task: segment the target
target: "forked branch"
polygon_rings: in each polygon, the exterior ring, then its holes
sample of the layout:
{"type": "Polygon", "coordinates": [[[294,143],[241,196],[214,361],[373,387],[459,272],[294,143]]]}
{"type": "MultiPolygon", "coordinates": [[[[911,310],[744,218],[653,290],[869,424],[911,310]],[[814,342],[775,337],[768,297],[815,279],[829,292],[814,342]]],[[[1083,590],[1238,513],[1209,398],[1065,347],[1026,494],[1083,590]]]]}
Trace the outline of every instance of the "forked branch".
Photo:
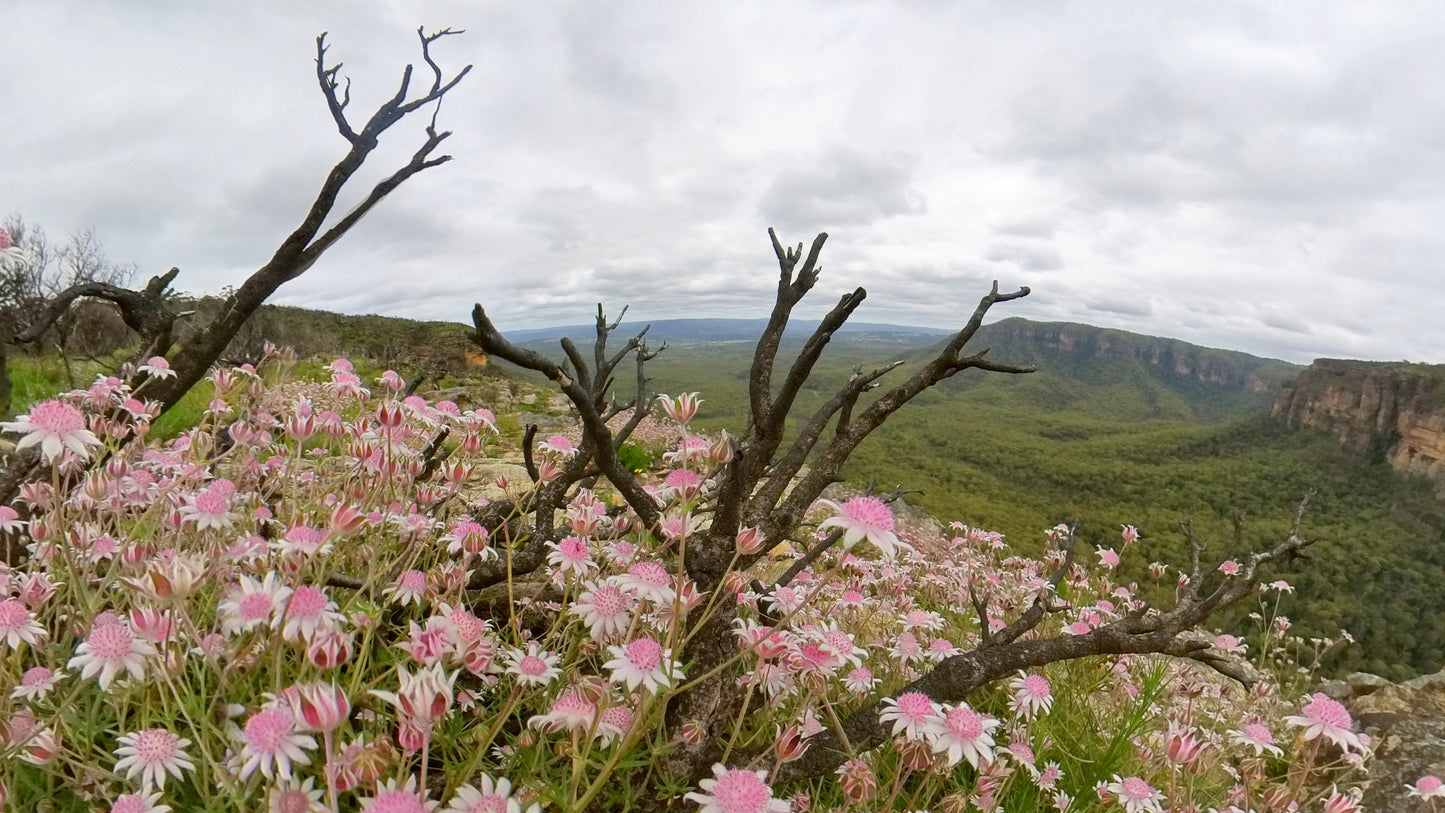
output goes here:
{"type": "MultiPolygon", "coordinates": [[[[617,456],[618,448],[602,414],[607,405],[606,378],[594,376],[581,353],[570,340],[564,339],[562,345],[574,370],[570,376],[563,366],[534,351],[516,346],[502,336],[487,316],[482,306],[478,303],[473,310],[474,340],[484,352],[542,374],[556,383],[577,411],[583,427],[584,445],[578,456],[585,464],[589,454],[596,467],[617,489],[647,527],[657,529],[662,518],[657,504],[617,456]]],[[[645,353],[640,334],[628,344],[627,352],[645,353]]],[[[599,330],[598,343],[604,343],[609,330],[599,330]]],[[[645,378],[639,373],[639,386],[645,386],[645,378]]],[[[599,314],[599,322],[605,327],[605,321],[599,314]]],[[[640,404],[637,409],[647,408],[640,404]]]]}

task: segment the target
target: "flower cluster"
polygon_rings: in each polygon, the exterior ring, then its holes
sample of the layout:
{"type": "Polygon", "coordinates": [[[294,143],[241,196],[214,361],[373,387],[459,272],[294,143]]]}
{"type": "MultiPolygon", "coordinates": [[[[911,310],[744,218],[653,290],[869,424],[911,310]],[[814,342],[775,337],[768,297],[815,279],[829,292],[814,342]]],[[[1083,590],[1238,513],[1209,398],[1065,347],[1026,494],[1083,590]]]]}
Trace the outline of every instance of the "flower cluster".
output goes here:
{"type": "MultiPolygon", "coordinates": [[[[1369,748],[1344,712],[1318,696],[1299,706],[1271,683],[1245,694],[1194,667],[1142,656],[1034,668],[967,698],[933,697],[913,684],[944,660],[979,646],[1042,596],[1059,608],[1033,635],[1082,634],[1145,605],[1137,589],[1077,566],[1051,581],[1064,559],[1057,530],[1027,555],[997,534],[965,527],[946,537],[900,527],[888,502],[866,494],[820,502],[800,539],[766,539],[754,528],[737,534],[737,561],[757,562],[728,574],[721,589],[703,593],[680,565],[692,540],[709,527],[718,471],[731,457],[729,442],[692,433],[697,394],[658,400],[661,468],[642,475],[663,516],[655,535],[604,481],[571,490],[544,543],[528,548],[525,482],[477,473],[520,458],[519,437],[503,434],[494,413],[405,395],[399,374],[372,376],[339,358],[315,381],[287,377],[296,360],[274,347],[265,366],[217,369],[201,390],[196,424],[172,438],[155,438],[143,392],[114,377],[39,403],[7,425],[52,475],[25,487],[15,506],[0,506],[0,534],[27,557],[0,571],[0,793],[19,800],[55,798],[115,811],[215,810],[522,811],[626,808],[659,752],[714,737],[723,761],[682,799],[709,813],[842,809],[917,807],[1003,809],[1012,793],[1059,807],[1092,790],[1131,813],[1157,810],[1162,802],[1260,809],[1261,793],[1301,800],[1354,767],[1369,748]],[[730,623],[737,649],[725,666],[744,710],[719,728],[683,720],[672,743],[662,734],[670,701],[702,677],[682,656],[691,633],[715,616],[730,623]],[[740,756],[790,762],[806,757],[814,737],[871,708],[893,739],[844,762],[833,781],[785,789],[740,756]],[[796,569],[792,552],[836,532],[842,543],[796,569]],[[1115,742],[1108,765],[1077,757],[1115,742]]],[[[560,431],[539,444],[538,480],[557,476],[583,445],[578,434],[560,431]]],[[[141,379],[170,374],[163,358],[151,358],[141,379]]],[[[1122,549],[1130,554],[1138,533],[1126,526],[1122,549]]],[[[1417,795],[1439,789],[1422,778],[1417,795]]]]}

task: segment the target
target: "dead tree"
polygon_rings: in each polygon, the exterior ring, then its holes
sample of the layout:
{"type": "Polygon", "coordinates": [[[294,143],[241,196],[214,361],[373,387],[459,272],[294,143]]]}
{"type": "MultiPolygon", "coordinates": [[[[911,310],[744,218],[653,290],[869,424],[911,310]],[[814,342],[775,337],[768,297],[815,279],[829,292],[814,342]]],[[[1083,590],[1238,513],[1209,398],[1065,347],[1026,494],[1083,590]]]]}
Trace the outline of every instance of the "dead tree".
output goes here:
{"type": "MultiPolygon", "coordinates": [[[[959,331],[921,369],[875,398],[862,398],[900,364],[855,373],[803,422],[797,437],[785,445],[784,427],[825,346],[867,296],[861,287],[843,296],[817,327],[784,373],[777,367],[779,346],[794,308],[818,281],[818,258],[827,235],[819,234],[805,254],[803,244],[788,249],[769,231],[780,270],[775,304],[751,363],[749,426],[733,443],[732,458],[714,473],[716,491],[710,525],[689,540],[683,569],[701,592],[719,590],[730,568],[747,569],[759,555],[735,557],[739,529],[758,528],[767,540],[762,549],[793,538],[809,507],[839,475],[851,452],[905,403],[944,379],[969,369],[1018,374],[1033,370],[989,359],[987,348],[971,353],[967,348],[992,306],[1028,295],[1027,287],[1005,294],[994,284],[959,331]]],[[[543,545],[561,535],[553,517],[565,507],[574,486],[590,478],[607,477],[646,526],[657,527],[658,506],[617,458],[617,450],[651,402],[643,363],[650,357],[640,334],[610,356],[606,340],[617,327],[598,312],[596,343],[591,361],[569,340],[562,340],[563,362],[508,343],[478,304],[474,310],[475,340],[486,353],[542,374],[556,383],[579,413],[583,431],[581,450],[562,474],[515,502],[493,503],[485,520],[493,529],[531,515],[530,525],[508,528],[526,541],[510,562],[512,579],[523,578],[543,565],[543,545]],[[633,397],[622,408],[614,404],[609,388],[620,364],[635,352],[636,380],[633,397]],[[607,419],[634,405],[632,421],[615,434],[608,429],[607,419]]],[[[1288,540],[1247,560],[1240,575],[1203,593],[1212,570],[1200,563],[1202,548],[1190,535],[1195,571],[1174,609],[1161,613],[1141,604],[1115,622],[1083,635],[1041,639],[1025,636],[1060,605],[1042,597],[999,632],[990,634],[982,617],[983,643],[972,651],[951,657],[910,686],[939,702],[958,702],[976,689],[1024,669],[1056,661],[1101,654],[1160,653],[1194,659],[1242,681],[1252,680],[1246,670],[1189,634],[1211,614],[1255,592],[1260,565],[1300,550],[1299,517],[1288,540]]],[[[738,654],[732,626],[737,606],[725,601],[690,629],[681,659],[695,675],[712,675],[671,698],[665,720],[670,749],[661,768],[673,780],[695,783],[721,758],[725,732],[741,712],[744,693],[737,692],[727,662],[738,654]],[[679,737],[684,724],[704,736],[679,737]]],[[[814,737],[804,758],[779,766],[779,782],[822,776],[849,758],[848,745],[860,752],[882,743],[888,735],[877,720],[882,701],[843,720],[842,731],[828,730],[814,737]]],[[[469,586],[496,600],[490,587],[508,579],[506,568],[493,562],[472,572],[469,586]]],[[[1073,565],[1072,540],[1052,584],[1056,586],[1073,565]]],[[[768,755],[762,751],[736,753],[729,759],[738,766],[768,755]]],[[[813,557],[840,538],[834,533],[808,554],[813,557]]],[[[669,803],[653,794],[644,794],[661,810],[669,803]]]]}
{"type": "MultiPolygon", "coordinates": [[[[250,316],[281,286],[309,269],[387,195],[416,174],[452,160],[450,155],[434,154],[451,133],[436,129],[440,102],[472,68],[471,64],[448,77],[434,59],[431,48],[438,39],[463,32],[447,29],[430,34],[418,28],[422,57],[433,81],[416,94],[412,93],[413,65],[405,67],[398,90],[357,126],[350,116],[350,81],[341,77],[341,63],[328,64],[325,32],[316,38],[316,78],[337,130],[350,146],[346,154],[331,168],[314,200],[298,226],[281,243],[269,260],[229,295],[217,315],[167,360],[175,376],[148,380],[143,372],[130,382],[134,387],[146,383],[145,397],[161,404],[163,411],[173,406],[206,374],[250,316]],[[408,162],[377,183],[356,206],[323,231],[341,192],[377,147],[383,134],[403,119],[428,107],[432,108],[424,139],[408,162]]],[[[77,298],[90,297],[111,301],[120,307],[128,323],[141,334],[143,344],[161,355],[167,352],[177,315],[164,306],[164,293],[178,271],[155,277],[141,292],[90,283],[71,287],[55,296],[43,315],[52,325],[77,298]]],[[[37,471],[33,454],[14,459],[0,475],[0,502],[10,502],[21,485],[37,471]]]]}

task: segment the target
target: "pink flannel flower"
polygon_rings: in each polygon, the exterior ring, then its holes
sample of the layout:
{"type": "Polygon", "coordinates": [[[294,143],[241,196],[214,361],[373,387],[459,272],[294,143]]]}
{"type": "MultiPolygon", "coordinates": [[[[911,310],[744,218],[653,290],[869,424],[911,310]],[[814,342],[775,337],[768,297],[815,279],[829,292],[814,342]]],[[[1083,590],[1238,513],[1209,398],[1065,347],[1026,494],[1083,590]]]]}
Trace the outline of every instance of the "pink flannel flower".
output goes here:
{"type": "Polygon", "coordinates": [[[1002,723],[993,717],[976,712],[964,702],[954,706],[944,706],[939,714],[927,722],[927,731],[933,740],[934,753],[945,754],[948,766],[954,766],[965,758],[975,770],[983,763],[992,762],[995,742],[990,733],[1002,723]]]}
{"type": "Polygon", "coordinates": [[[585,540],[576,536],[568,536],[556,542],[547,542],[546,547],[551,550],[547,555],[547,563],[560,572],[571,574],[578,577],[585,577],[598,567],[591,557],[590,550],[585,540]]]}
{"type": "Polygon", "coordinates": [[[730,769],[720,764],[715,764],[712,769],[714,777],[702,780],[699,784],[702,793],[692,792],[686,793],[684,799],[697,803],[701,806],[698,813],[790,813],[792,807],[786,800],[774,799],[772,789],[766,780],[766,773],[760,770],[730,769]]]}
{"type": "Polygon", "coordinates": [[[65,672],[56,672],[48,667],[36,666],[28,669],[22,674],[20,683],[13,688],[10,695],[12,699],[43,700],[64,676],[65,672]]]}
{"type": "Polygon", "coordinates": [[[887,698],[882,702],[886,709],[879,714],[879,722],[883,724],[892,723],[892,735],[902,734],[906,739],[911,741],[924,739],[931,726],[939,716],[939,710],[932,700],[921,692],[908,691],[895,698],[887,698]]]}
{"type": "Polygon", "coordinates": [[[268,572],[261,581],[243,573],[238,584],[230,589],[226,598],[219,603],[217,608],[223,632],[228,636],[262,627],[276,628],[281,622],[281,617],[292,594],[292,589],[281,584],[275,572],[268,572]]]}
{"type": "Polygon", "coordinates": [[[225,530],[231,528],[238,515],[230,510],[230,505],[232,489],[218,486],[213,485],[186,498],[178,511],[184,521],[194,523],[198,530],[212,529],[225,530]]]}
{"type": "Polygon", "coordinates": [[[561,694],[546,714],[533,716],[528,722],[529,726],[543,729],[555,733],[563,731],[577,731],[584,732],[591,728],[596,714],[596,704],[577,691],[569,689],[561,694]]]}
{"type": "Polygon", "coordinates": [[[1010,705],[1019,715],[1030,719],[1042,713],[1048,713],[1053,703],[1050,683],[1042,675],[1021,673],[1008,684],[1012,694],[1010,705]]]}
{"type": "Polygon", "coordinates": [[[1128,813],[1162,813],[1161,801],[1164,800],[1164,794],[1139,777],[1122,778],[1115,774],[1114,781],[1104,786],[1106,790],[1113,794],[1128,813]]]}
{"type": "Polygon", "coordinates": [[[423,571],[412,569],[401,573],[393,584],[383,589],[382,593],[403,606],[415,603],[419,606],[424,603],[427,585],[426,575],[423,571]]]}
{"type": "Polygon", "coordinates": [[[1274,756],[1279,756],[1283,753],[1276,743],[1272,733],[1267,725],[1260,721],[1256,720],[1245,725],[1239,730],[1229,732],[1230,738],[1239,744],[1252,748],[1257,756],[1261,756],[1265,753],[1269,753],[1274,756]]]}
{"type": "Polygon", "coordinates": [[[17,599],[10,598],[0,601],[0,637],[10,649],[18,648],[22,642],[34,646],[46,638],[47,632],[35,619],[29,607],[17,599]]]}
{"type": "Polygon", "coordinates": [[[137,680],[142,680],[147,659],[156,655],[156,651],[152,644],[136,636],[128,625],[111,617],[107,618],[98,616],[86,640],[77,647],[75,656],[68,661],[67,669],[79,669],[82,681],[96,676],[102,691],[108,690],[111,684],[122,671],[137,680]]]}
{"type": "Polygon", "coordinates": [[[671,658],[671,649],[664,649],[651,637],[641,637],[623,646],[612,646],[608,648],[614,657],[602,666],[610,671],[612,682],[625,684],[630,692],[641,686],[654,693],[671,686],[674,681],[684,677],[681,666],[671,658]]]}
{"type": "Polygon", "coordinates": [[[1445,783],[1433,774],[1423,776],[1413,784],[1407,784],[1409,795],[1417,798],[1432,799],[1445,797],[1445,783]]]}
{"type": "Polygon", "coordinates": [[[82,460],[89,459],[89,447],[104,445],[102,441],[88,429],[86,419],[77,407],[57,399],[49,399],[35,404],[28,413],[12,421],[0,423],[4,430],[24,434],[15,447],[20,451],[38,445],[46,462],[53,463],[68,449],[82,460]]]}
{"type": "Polygon", "coordinates": [[[525,650],[513,650],[508,653],[508,664],[506,672],[515,676],[521,685],[535,687],[547,686],[562,672],[557,666],[561,656],[542,650],[540,644],[531,641],[525,650]]]}
{"type": "Polygon", "coordinates": [[[867,540],[880,550],[886,558],[893,558],[900,549],[912,552],[913,548],[900,540],[895,532],[896,524],[891,510],[882,500],[871,496],[858,496],[840,503],[824,499],[817,502],[837,513],[820,523],[817,529],[821,532],[835,527],[844,530],[842,544],[844,552],[850,550],[860,541],[867,540]]]}
{"type": "Polygon", "coordinates": [[[631,623],[633,609],[637,601],[636,597],[623,591],[614,584],[603,583],[594,585],[582,592],[575,603],[569,608],[569,613],[580,617],[589,628],[589,634],[592,639],[600,641],[610,636],[623,634],[631,623]]]}
{"type": "Polygon", "coordinates": [[[439,803],[427,799],[424,792],[417,789],[417,776],[409,775],[403,784],[394,779],[388,779],[378,785],[374,796],[364,798],[362,802],[361,813],[429,813],[437,808],[439,803]]]}
{"type": "MultiPolygon", "coordinates": [[[[494,780],[489,774],[481,773],[476,778],[476,783],[462,786],[457,789],[455,796],[446,808],[446,813],[522,813],[521,803],[512,797],[512,783],[505,777],[494,780]]],[[[528,807],[527,813],[538,813],[541,805],[534,803],[528,807]]]]}
{"type": "Polygon", "coordinates": [[[321,630],[338,625],[345,621],[345,616],[338,611],[338,605],[329,599],[324,590],[306,585],[301,585],[293,590],[287,602],[282,627],[282,638],[288,641],[303,639],[309,642],[321,630]]]}
{"type": "Polygon", "coordinates": [[[122,746],[114,751],[119,758],[114,767],[117,773],[124,772],[128,780],[140,775],[143,790],[163,789],[168,774],[179,781],[183,770],[194,770],[194,766],[184,749],[191,741],[178,737],[163,728],[152,728],[137,732],[128,733],[118,738],[122,746]]]}
{"type": "Polygon", "coordinates": [[[149,793],[130,793],[119,795],[111,805],[108,813],[172,813],[172,807],[160,803],[161,793],[157,791],[149,793]]]}
{"type": "Polygon", "coordinates": [[[1305,704],[1300,715],[1285,716],[1285,722],[1305,729],[1304,735],[1307,740],[1323,737],[1346,751],[1366,752],[1367,747],[1357,734],[1352,731],[1353,720],[1348,710],[1340,703],[1321,693],[1314,693],[1305,704]]]}
{"type": "Polygon", "coordinates": [[[138,371],[155,378],[162,379],[174,378],[176,374],[169,364],[167,359],[161,356],[153,356],[138,367],[138,371]]]}
{"type": "Polygon", "coordinates": [[[258,770],[269,779],[282,778],[293,779],[292,764],[310,764],[310,757],[306,752],[317,747],[315,739],[296,730],[295,718],[288,709],[273,706],[262,709],[250,715],[243,728],[234,733],[242,748],[237,756],[239,777],[245,782],[258,770]]]}

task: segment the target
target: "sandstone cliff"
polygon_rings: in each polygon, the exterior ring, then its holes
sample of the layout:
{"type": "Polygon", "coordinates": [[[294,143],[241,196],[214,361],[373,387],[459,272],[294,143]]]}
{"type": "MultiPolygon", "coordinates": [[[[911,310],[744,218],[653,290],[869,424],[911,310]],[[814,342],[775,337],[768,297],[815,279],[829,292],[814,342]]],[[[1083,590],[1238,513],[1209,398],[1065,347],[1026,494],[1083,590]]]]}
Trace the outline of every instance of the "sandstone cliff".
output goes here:
{"type": "Polygon", "coordinates": [[[1318,359],[1290,386],[1283,389],[1272,403],[1271,414],[1284,420],[1291,426],[1307,427],[1332,434],[1350,452],[1386,459],[1396,471],[1430,478],[1440,485],[1440,494],[1445,497],[1445,365],[1382,363],[1318,359]]]}

